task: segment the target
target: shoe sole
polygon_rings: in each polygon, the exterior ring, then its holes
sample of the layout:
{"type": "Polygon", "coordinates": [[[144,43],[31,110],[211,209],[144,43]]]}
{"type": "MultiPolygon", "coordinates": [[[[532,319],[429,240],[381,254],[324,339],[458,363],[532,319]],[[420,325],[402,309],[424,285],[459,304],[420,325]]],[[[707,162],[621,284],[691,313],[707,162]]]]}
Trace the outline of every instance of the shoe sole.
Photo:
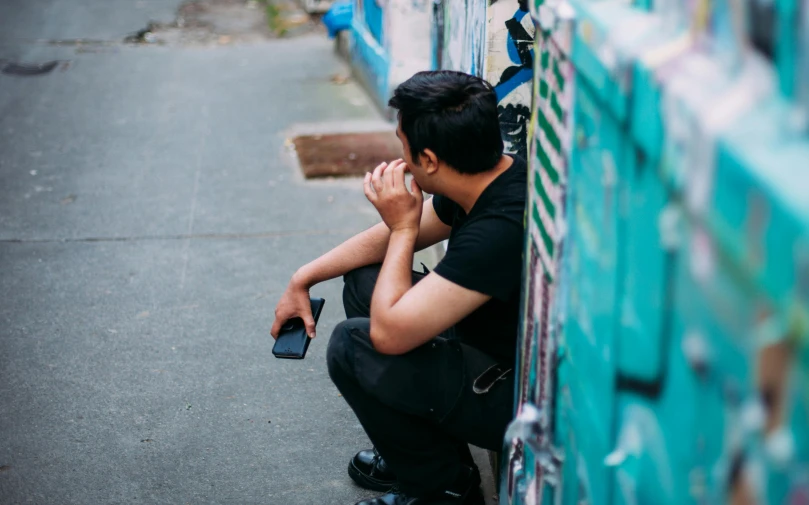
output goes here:
{"type": "Polygon", "coordinates": [[[348,467],[348,473],[351,479],[359,486],[365,489],[383,492],[390,490],[396,482],[391,481],[382,481],[366,475],[361,472],[353,465],[353,461],[350,461],[348,467]]]}

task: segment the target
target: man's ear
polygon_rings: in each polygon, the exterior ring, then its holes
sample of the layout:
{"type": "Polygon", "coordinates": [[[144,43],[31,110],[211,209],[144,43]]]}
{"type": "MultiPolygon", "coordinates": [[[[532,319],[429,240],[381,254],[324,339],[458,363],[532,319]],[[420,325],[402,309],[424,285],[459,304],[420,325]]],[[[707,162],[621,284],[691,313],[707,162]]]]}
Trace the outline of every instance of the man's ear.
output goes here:
{"type": "Polygon", "coordinates": [[[427,175],[431,175],[435,174],[438,170],[439,166],[437,157],[433,151],[429,149],[424,149],[419,156],[421,165],[425,171],[427,175]]]}

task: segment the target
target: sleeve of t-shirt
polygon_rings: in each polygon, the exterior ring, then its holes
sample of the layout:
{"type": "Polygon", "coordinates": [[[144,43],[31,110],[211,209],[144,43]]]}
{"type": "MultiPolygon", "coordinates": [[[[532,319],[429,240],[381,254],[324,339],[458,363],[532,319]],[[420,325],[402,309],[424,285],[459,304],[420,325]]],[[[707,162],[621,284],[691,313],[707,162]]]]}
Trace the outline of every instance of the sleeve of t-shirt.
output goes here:
{"type": "Polygon", "coordinates": [[[440,195],[435,195],[432,197],[433,207],[440,220],[445,224],[452,227],[455,210],[457,206],[452,200],[440,195]]]}
{"type": "Polygon", "coordinates": [[[442,277],[465,288],[489,295],[506,302],[521,282],[523,234],[522,226],[511,220],[494,217],[490,217],[469,223],[455,234],[451,242],[446,254],[433,271],[442,277]]]}

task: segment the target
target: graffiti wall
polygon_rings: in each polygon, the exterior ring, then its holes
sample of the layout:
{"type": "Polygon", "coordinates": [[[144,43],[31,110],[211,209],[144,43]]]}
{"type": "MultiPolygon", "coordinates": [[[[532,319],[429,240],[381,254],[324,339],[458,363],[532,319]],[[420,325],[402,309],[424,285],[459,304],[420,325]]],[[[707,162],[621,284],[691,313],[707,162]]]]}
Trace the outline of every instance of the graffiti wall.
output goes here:
{"type": "Polygon", "coordinates": [[[386,15],[386,31],[389,35],[390,68],[389,73],[389,94],[397,86],[419,71],[432,69],[433,51],[432,36],[431,38],[433,9],[434,4],[432,0],[388,0],[386,15]]]}
{"type": "Polygon", "coordinates": [[[505,437],[500,504],[809,504],[809,359],[809,178],[804,167],[809,167],[809,112],[799,76],[807,67],[808,3],[774,0],[770,29],[746,26],[745,2],[708,4],[692,11],[675,2],[553,1],[538,1],[529,7],[538,31],[534,45],[533,106],[528,134],[530,177],[517,417],[505,437]]]}
{"type": "Polygon", "coordinates": [[[434,35],[434,63],[436,68],[461,71],[482,77],[495,86],[499,104],[498,109],[506,151],[527,158],[528,126],[530,118],[532,91],[534,26],[528,13],[526,4],[512,0],[443,0],[436,4],[433,17],[434,35]]]}
{"type": "Polygon", "coordinates": [[[442,0],[435,3],[434,27],[436,68],[459,71],[482,77],[486,52],[486,27],[488,0],[442,0]]]}
{"type": "MultiPolygon", "coordinates": [[[[529,54],[533,68],[531,86],[533,107],[526,135],[530,139],[527,146],[530,171],[528,193],[523,317],[518,368],[520,379],[517,383],[517,419],[529,419],[534,407],[538,408],[538,426],[523,431],[523,435],[533,433],[533,440],[516,439],[505,446],[504,468],[507,475],[500,491],[503,502],[541,503],[546,483],[558,480],[559,453],[553,447],[553,413],[556,403],[555,374],[565,310],[564,284],[560,282],[565,275],[560,260],[565,243],[566,225],[566,191],[573,127],[574,70],[566,55],[570,44],[570,29],[559,29],[552,34],[539,26],[529,54]]],[[[517,76],[516,94],[522,93],[521,70],[506,66],[504,78],[517,76]]]]}
{"type": "Polygon", "coordinates": [[[355,0],[353,17],[351,26],[349,55],[352,68],[382,110],[387,110],[387,103],[393,89],[416,72],[432,68],[433,50],[431,39],[432,2],[428,0],[355,0]]]}
{"type": "Polygon", "coordinates": [[[528,144],[528,127],[531,114],[532,80],[534,65],[534,26],[525,0],[355,0],[351,32],[350,58],[354,70],[384,111],[393,88],[417,72],[432,68],[455,70],[483,77],[494,86],[497,94],[499,115],[506,151],[527,158],[528,144]]]}
{"type": "Polygon", "coordinates": [[[498,109],[506,150],[527,159],[528,123],[531,113],[531,98],[534,67],[534,26],[525,1],[517,2],[505,0],[497,0],[489,4],[487,24],[488,28],[487,55],[485,62],[485,77],[495,88],[498,99],[498,109]]]}
{"type": "Polygon", "coordinates": [[[572,128],[573,69],[563,50],[568,44],[567,35],[560,31],[553,36],[540,31],[532,52],[538,55],[535,66],[536,78],[532,80],[534,106],[531,121],[531,141],[528,147],[530,172],[528,194],[526,271],[523,346],[522,355],[528,357],[521,366],[523,377],[518,395],[521,402],[529,401],[539,406],[547,406],[553,395],[551,384],[554,348],[561,327],[559,316],[563,311],[562,298],[555,295],[561,274],[559,260],[564,243],[563,238],[566,226],[565,211],[565,193],[572,128]]]}

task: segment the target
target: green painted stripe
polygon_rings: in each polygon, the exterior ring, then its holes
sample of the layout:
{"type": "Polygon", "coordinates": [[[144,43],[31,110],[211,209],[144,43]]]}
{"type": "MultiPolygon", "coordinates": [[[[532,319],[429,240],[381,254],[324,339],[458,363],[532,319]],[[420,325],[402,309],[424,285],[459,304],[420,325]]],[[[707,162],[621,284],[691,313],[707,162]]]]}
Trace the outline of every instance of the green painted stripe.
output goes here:
{"type": "Polygon", "coordinates": [[[543,202],[545,208],[548,214],[551,218],[555,218],[555,207],[551,201],[542,182],[541,176],[538,172],[535,176],[535,186],[536,190],[543,202]]]}
{"type": "Polygon", "coordinates": [[[548,175],[553,184],[558,184],[559,180],[559,176],[556,170],[547,154],[543,148],[539,140],[537,140],[536,143],[537,154],[540,160],[541,165],[548,175]]]}
{"type": "Polygon", "coordinates": [[[563,110],[558,100],[558,96],[555,92],[551,92],[550,103],[553,111],[557,119],[561,123],[563,123],[563,119],[564,115],[563,110]]]}
{"type": "Polygon", "coordinates": [[[561,143],[559,138],[552,126],[544,115],[541,109],[537,108],[537,116],[540,127],[547,137],[551,145],[556,151],[557,153],[561,153],[561,143]]]}
{"type": "Polygon", "coordinates": [[[558,60],[554,59],[553,62],[553,71],[558,83],[558,87],[560,91],[564,91],[565,80],[558,65],[558,60]]]}
{"type": "Polygon", "coordinates": [[[543,242],[547,252],[552,258],[554,254],[554,249],[553,242],[545,229],[540,216],[538,208],[534,203],[532,214],[534,218],[540,233],[543,242]]]}
{"type": "Polygon", "coordinates": [[[540,79],[540,94],[541,98],[546,99],[548,98],[549,88],[549,86],[546,80],[542,79],[540,79]]]}
{"type": "Polygon", "coordinates": [[[541,67],[543,70],[547,70],[549,66],[550,56],[550,55],[549,51],[545,50],[543,50],[541,56],[541,67]]]}

